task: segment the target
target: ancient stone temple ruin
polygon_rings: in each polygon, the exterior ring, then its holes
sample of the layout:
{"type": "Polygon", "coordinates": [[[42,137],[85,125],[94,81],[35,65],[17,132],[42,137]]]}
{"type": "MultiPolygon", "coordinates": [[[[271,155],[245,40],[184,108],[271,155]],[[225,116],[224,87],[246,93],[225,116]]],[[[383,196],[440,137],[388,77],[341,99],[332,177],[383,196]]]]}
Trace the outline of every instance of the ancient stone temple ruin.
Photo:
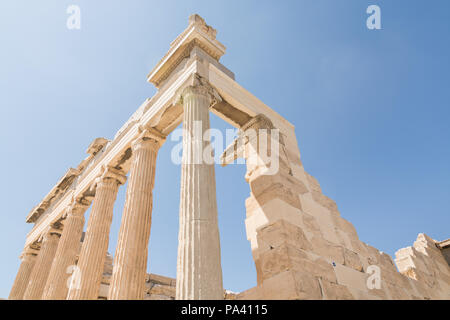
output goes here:
{"type": "Polygon", "coordinates": [[[143,103],[111,140],[97,138],[88,146],[86,158],[76,167],[69,170],[26,218],[26,222],[35,224],[26,238],[19,269],[8,299],[319,299],[450,299],[450,240],[438,242],[420,233],[412,246],[397,251],[395,261],[388,255],[360,241],[353,224],[341,217],[335,202],[322,193],[319,183],[303,167],[293,125],[234,81],[234,74],[219,62],[226,49],[216,38],[216,31],[197,15],[191,15],[187,28],[171,43],[169,51],[149,74],[147,80],[159,89],[154,96],[143,103]],[[196,122],[200,122],[201,136],[209,129],[209,111],[240,130],[239,135],[221,156],[222,166],[243,158],[247,167],[245,178],[250,188],[247,200],[245,225],[257,273],[257,286],[235,295],[223,289],[215,184],[214,163],[196,162],[198,145],[209,143],[190,137],[196,122]],[[148,244],[151,230],[152,196],[158,151],[169,134],[182,123],[184,129],[181,177],[177,271],[176,279],[147,273],[148,244]],[[118,190],[128,179],[126,198],[114,259],[107,252],[114,204],[118,190]],[[91,212],[84,235],[85,212],[92,204],[91,212]],[[270,161],[265,160],[263,144],[270,147],[270,161]],[[277,166],[275,171],[271,169],[275,161],[277,166]]]}

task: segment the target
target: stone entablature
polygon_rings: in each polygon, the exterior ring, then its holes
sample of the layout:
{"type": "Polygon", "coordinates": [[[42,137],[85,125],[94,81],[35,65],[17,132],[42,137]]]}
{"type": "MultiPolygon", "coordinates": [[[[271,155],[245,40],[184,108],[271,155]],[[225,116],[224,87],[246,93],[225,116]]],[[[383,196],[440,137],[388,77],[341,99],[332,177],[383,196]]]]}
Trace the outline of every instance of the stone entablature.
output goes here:
{"type": "MultiPolygon", "coordinates": [[[[395,263],[390,256],[361,241],[353,225],[342,217],[335,202],[322,193],[319,183],[303,167],[293,125],[235,82],[234,74],[218,61],[226,49],[216,38],[216,31],[197,15],[192,15],[186,30],[172,42],[169,51],[150,73],[147,80],[158,88],[157,94],[145,101],[110,141],[103,138],[96,138],[87,149],[88,156],[75,169],[71,168],[41,202],[27,217],[26,222],[35,224],[26,239],[20,267],[9,299],[145,299],[149,298],[208,299],[350,299],[450,299],[450,268],[448,262],[448,240],[439,243],[421,233],[413,246],[397,251],[395,263]],[[223,290],[215,186],[214,165],[183,163],[180,199],[180,225],[176,280],[146,275],[146,268],[151,221],[152,196],[157,153],[168,135],[182,122],[185,129],[191,130],[195,120],[202,121],[202,133],[209,129],[209,110],[241,131],[238,139],[226,149],[221,161],[226,165],[238,158],[245,158],[247,169],[245,179],[249,183],[250,193],[246,203],[246,230],[257,272],[257,286],[236,295],[223,290]],[[114,259],[107,253],[113,205],[119,188],[129,175],[127,197],[114,259]],[[272,152],[278,165],[276,172],[270,172],[273,161],[266,161],[260,147],[265,138],[267,145],[279,147],[272,152]],[[379,287],[369,287],[369,272],[375,266],[380,272],[379,287]],[[70,276],[63,271],[76,265],[72,279],[78,279],[78,272],[82,275],[79,282],[72,281],[69,289],[60,284],[70,276]],[[85,211],[93,203],[83,244],[79,246],[85,211]],[[270,134],[263,136],[262,130],[269,130],[270,134]]],[[[187,135],[183,135],[183,149],[189,158],[198,156],[197,144],[187,135]]]]}

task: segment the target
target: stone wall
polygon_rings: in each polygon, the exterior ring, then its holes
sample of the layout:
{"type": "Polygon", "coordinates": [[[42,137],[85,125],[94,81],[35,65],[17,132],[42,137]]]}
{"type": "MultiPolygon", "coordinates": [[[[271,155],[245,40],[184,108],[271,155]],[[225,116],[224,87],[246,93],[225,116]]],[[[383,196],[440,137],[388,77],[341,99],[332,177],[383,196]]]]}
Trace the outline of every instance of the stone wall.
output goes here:
{"type": "MultiPolygon", "coordinates": [[[[291,157],[285,161],[291,169],[289,175],[282,172],[275,176],[258,176],[249,179],[251,193],[247,201],[247,217],[246,221],[247,235],[251,243],[258,277],[257,286],[239,294],[237,299],[450,299],[450,268],[441,251],[436,245],[436,241],[423,234],[419,235],[413,246],[397,251],[395,263],[389,255],[359,240],[357,232],[352,224],[341,216],[336,204],[333,200],[324,195],[317,180],[305,171],[299,157],[291,157]],[[380,280],[378,287],[376,281],[373,269],[379,270],[380,280]]],[[[294,142],[295,137],[291,128],[282,128],[282,132],[294,142]]],[[[290,148],[290,154],[300,154],[295,151],[292,143],[290,148]]]]}

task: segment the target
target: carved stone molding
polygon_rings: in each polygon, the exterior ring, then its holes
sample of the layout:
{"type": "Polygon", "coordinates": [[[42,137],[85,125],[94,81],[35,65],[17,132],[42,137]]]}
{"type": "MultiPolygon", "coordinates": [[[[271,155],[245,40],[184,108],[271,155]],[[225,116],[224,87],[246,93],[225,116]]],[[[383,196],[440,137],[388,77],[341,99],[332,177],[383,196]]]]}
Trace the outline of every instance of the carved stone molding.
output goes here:
{"type": "Polygon", "coordinates": [[[29,247],[25,247],[20,256],[20,259],[24,259],[26,257],[31,255],[36,256],[38,253],[39,255],[39,250],[29,247]]]}
{"type": "Polygon", "coordinates": [[[211,86],[207,79],[196,73],[192,75],[192,76],[190,85],[180,88],[179,92],[175,96],[174,105],[182,105],[185,98],[189,95],[193,94],[206,96],[209,100],[209,107],[212,107],[218,103],[222,102],[222,98],[215,88],[211,86]]]}
{"type": "Polygon", "coordinates": [[[56,236],[60,237],[62,233],[62,229],[58,229],[53,226],[48,226],[42,234],[39,240],[41,241],[39,242],[43,242],[51,238],[56,235],[56,236]]]}
{"type": "Polygon", "coordinates": [[[104,166],[102,169],[102,173],[95,179],[91,187],[91,191],[96,189],[99,183],[107,183],[109,182],[116,183],[119,185],[121,185],[125,183],[127,179],[125,173],[121,170],[108,166],[104,166]]]}
{"type": "Polygon", "coordinates": [[[143,145],[143,143],[147,142],[154,145],[154,148],[158,148],[161,147],[164,142],[165,142],[166,136],[157,130],[153,128],[148,128],[141,126],[139,128],[140,135],[132,142],[132,148],[133,152],[135,151],[143,145]]]}

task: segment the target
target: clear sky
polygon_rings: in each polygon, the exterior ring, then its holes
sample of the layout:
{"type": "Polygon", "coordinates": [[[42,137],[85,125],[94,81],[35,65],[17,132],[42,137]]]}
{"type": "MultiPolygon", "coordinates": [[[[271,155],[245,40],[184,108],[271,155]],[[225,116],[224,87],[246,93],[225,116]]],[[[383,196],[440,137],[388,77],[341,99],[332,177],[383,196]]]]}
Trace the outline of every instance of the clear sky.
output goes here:
{"type": "MultiPolygon", "coordinates": [[[[146,81],[146,75],[166,52],[170,43],[187,25],[188,15],[198,13],[218,31],[217,37],[228,49],[221,62],[236,74],[237,81],[296,126],[296,133],[305,169],[318,179],[325,194],[336,201],[342,216],[354,224],[362,240],[392,255],[400,248],[412,245],[418,233],[423,232],[440,241],[450,237],[450,80],[450,1],[422,1],[333,0],[287,1],[112,1],[62,0],[44,1],[5,0],[0,2],[0,133],[2,180],[0,187],[0,297],[7,298],[20,263],[19,258],[27,234],[33,225],[25,224],[25,216],[50,190],[69,167],[75,167],[87,155],[83,152],[95,137],[113,138],[116,132],[146,98],[153,96],[155,88],[146,81]],[[366,8],[372,4],[380,5],[382,30],[368,30],[366,8]],[[67,6],[77,4],[81,10],[81,30],[66,29],[67,6]]],[[[216,169],[216,174],[224,281],[225,288],[240,292],[256,284],[256,274],[244,227],[245,211],[244,202],[250,190],[244,179],[245,167],[237,165],[216,169]]],[[[160,151],[154,196],[153,221],[149,253],[149,272],[175,277],[177,247],[180,167],[170,163],[170,150],[175,143],[169,140],[160,151]]],[[[113,255],[120,223],[126,186],[122,186],[115,207],[109,250],[113,255]]],[[[223,130],[230,126],[212,115],[212,126],[223,130]]]]}

